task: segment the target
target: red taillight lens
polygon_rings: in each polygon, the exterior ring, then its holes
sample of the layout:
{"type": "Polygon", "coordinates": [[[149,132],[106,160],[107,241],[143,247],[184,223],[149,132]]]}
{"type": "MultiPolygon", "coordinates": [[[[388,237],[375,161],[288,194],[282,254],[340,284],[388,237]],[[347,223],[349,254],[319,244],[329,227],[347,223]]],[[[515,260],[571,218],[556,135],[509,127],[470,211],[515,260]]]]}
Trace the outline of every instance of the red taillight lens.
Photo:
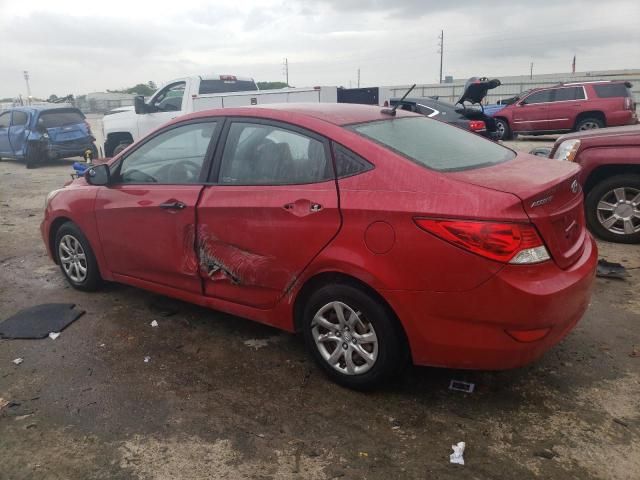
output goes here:
{"type": "Polygon", "coordinates": [[[632,110],[632,102],[630,97],[625,97],[624,102],[624,109],[627,110],[632,110]]]}
{"type": "Polygon", "coordinates": [[[237,77],[232,75],[220,75],[220,80],[222,81],[229,82],[233,82],[237,81],[237,77]]]}
{"type": "Polygon", "coordinates": [[[470,130],[475,131],[485,130],[486,128],[485,122],[480,120],[472,120],[469,122],[469,126],[470,130]]]}
{"type": "MultiPolygon", "coordinates": [[[[474,253],[493,260],[506,263],[512,260],[519,253],[523,251],[544,248],[544,244],[533,226],[528,224],[506,223],[499,223],[480,221],[433,219],[416,218],[415,220],[418,226],[444,240],[474,253]]],[[[533,261],[517,262],[518,263],[537,263],[533,261]]],[[[545,261],[548,257],[542,258],[538,261],[545,261]]]]}
{"type": "Polygon", "coordinates": [[[509,329],[505,330],[507,334],[516,340],[520,342],[532,342],[540,340],[546,336],[551,330],[551,328],[540,328],[542,329],[523,330],[519,330],[509,329]]]}

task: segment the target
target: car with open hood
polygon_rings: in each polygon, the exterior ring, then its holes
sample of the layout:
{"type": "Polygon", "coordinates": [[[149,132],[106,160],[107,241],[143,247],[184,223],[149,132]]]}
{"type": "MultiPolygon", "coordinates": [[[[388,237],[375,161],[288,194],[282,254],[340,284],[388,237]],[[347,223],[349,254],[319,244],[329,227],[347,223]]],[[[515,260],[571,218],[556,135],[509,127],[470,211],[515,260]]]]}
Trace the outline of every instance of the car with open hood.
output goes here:
{"type": "Polygon", "coordinates": [[[96,290],[103,281],[121,282],[294,332],[300,332],[319,367],[336,382],[352,388],[368,388],[396,375],[406,363],[468,369],[502,369],[518,367],[534,361],[568,334],[589,306],[597,258],[596,244],[585,228],[582,194],[577,179],[581,169],[573,163],[531,157],[450,125],[410,112],[353,104],[321,103],[207,110],[182,117],[161,127],[107,162],[90,167],[83,177],[49,194],[41,227],[44,244],[68,282],[79,290],[96,290]]]}

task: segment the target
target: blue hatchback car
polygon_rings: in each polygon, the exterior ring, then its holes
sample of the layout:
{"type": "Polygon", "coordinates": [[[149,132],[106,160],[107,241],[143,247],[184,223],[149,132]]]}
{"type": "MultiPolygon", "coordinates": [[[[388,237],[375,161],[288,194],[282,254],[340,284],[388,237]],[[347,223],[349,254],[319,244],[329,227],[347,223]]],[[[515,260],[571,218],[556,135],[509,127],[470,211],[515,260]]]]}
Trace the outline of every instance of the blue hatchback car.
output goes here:
{"type": "Polygon", "coordinates": [[[27,168],[33,168],[49,160],[79,156],[86,156],[90,153],[94,159],[97,155],[97,151],[92,133],[84,115],[81,111],[75,108],[63,107],[14,107],[0,113],[0,158],[7,158],[25,161],[27,168]]]}

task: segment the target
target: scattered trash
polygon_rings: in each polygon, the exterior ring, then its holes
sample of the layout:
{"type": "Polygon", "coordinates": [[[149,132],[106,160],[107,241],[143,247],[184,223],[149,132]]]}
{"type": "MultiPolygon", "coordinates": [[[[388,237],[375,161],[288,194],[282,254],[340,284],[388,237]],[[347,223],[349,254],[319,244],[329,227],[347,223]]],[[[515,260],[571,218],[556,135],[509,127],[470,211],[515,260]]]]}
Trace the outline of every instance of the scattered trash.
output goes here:
{"type": "Polygon", "coordinates": [[[475,384],[469,382],[457,380],[452,379],[449,386],[449,390],[459,391],[467,393],[472,393],[475,388],[475,384]]]}
{"type": "Polygon", "coordinates": [[[43,304],[30,307],[22,310],[0,323],[0,338],[13,339],[41,339],[45,338],[52,332],[60,332],[86,312],[82,310],[75,309],[75,304],[69,304],[59,303],[57,304],[43,304]]]}
{"type": "Polygon", "coordinates": [[[629,276],[627,272],[625,267],[619,263],[609,262],[603,259],[598,260],[596,276],[599,277],[606,278],[619,279],[623,280],[629,276]]]}
{"type": "Polygon", "coordinates": [[[628,423],[623,420],[619,418],[613,418],[613,422],[614,422],[624,427],[628,427],[629,426],[628,423]]]}
{"type": "Polygon", "coordinates": [[[151,358],[150,356],[145,356],[144,358],[144,362],[146,363],[150,363],[149,362],[151,358]]]}
{"type": "Polygon", "coordinates": [[[465,464],[463,454],[466,446],[465,442],[459,442],[455,445],[450,446],[452,447],[454,453],[450,454],[450,463],[463,465],[465,464]]]}
{"type": "Polygon", "coordinates": [[[630,354],[629,352],[629,357],[634,358],[640,358],[640,350],[637,349],[639,348],[634,347],[631,352],[630,354]]]}
{"type": "Polygon", "coordinates": [[[6,400],[1,397],[0,398],[0,410],[2,410],[5,406],[9,405],[10,401],[6,400]]]}
{"type": "Polygon", "coordinates": [[[19,364],[23,363],[24,359],[22,358],[17,358],[12,361],[15,365],[21,365],[19,364]]]}
{"type": "Polygon", "coordinates": [[[537,147],[532,149],[529,153],[533,155],[549,158],[552,148],[550,147],[537,147]]]}
{"type": "Polygon", "coordinates": [[[548,449],[542,449],[544,450],[540,450],[533,452],[534,456],[535,456],[547,459],[553,459],[553,458],[558,455],[554,452],[548,449]]]}
{"type": "Polygon", "coordinates": [[[103,343],[101,344],[100,345],[101,348],[105,347],[105,344],[103,343]]]}
{"type": "Polygon", "coordinates": [[[157,321],[155,320],[154,320],[149,324],[153,327],[158,327],[159,325],[157,321]]]}
{"type": "Polygon", "coordinates": [[[49,334],[49,338],[53,339],[51,340],[55,340],[60,336],[60,332],[50,332],[49,334]]]}
{"type": "Polygon", "coordinates": [[[360,452],[358,453],[360,457],[368,457],[368,453],[366,452],[360,452]]]}
{"type": "Polygon", "coordinates": [[[254,349],[257,350],[268,345],[268,340],[266,339],[252,339],[244,341],[244,344],[249,347],[254,349]]]}

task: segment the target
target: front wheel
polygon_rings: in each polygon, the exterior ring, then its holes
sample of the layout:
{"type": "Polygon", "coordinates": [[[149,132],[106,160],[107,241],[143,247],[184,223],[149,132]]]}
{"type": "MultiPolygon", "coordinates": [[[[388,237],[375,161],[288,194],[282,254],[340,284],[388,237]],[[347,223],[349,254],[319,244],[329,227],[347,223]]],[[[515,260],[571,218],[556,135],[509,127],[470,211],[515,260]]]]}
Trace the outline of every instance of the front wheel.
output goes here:
{"type": "Polygon", "coordinates": [[[514,137],[507,121],[503,119],[495,119],[496,127],[496,138],[499,140],[510,140],[514,137]]]}
{"type": "Polygon", "coordinates": [[[316,362],[332,380],[346,387],[356,389],[368,389],[380,384],[399,371],[406,361],[405,349],[397,320],[386,306],[359,288],[343,284],[332,284],[320,288],[310,297],[304,310],[303,331],[307,347],[316,362]]]}
{"type": "Polygon", "coordinates": [[[640,175],[628,174],[626,175],[615,175],[600,182],[593,187],[586,197],[585,203],[587,223],[591,231],[599,237],[607,241],[631,244],[640,243],[640,175]]]}
{"type": "Polygon", "coordinates": [[[102,281],[95,256],[87,239],[80,229],[73,222],[67,222],[62,225],[56,233],[55,240],[55,251],[63,274],[72,287],[84,291],[95,291],[101,286],[102,281]]]}

